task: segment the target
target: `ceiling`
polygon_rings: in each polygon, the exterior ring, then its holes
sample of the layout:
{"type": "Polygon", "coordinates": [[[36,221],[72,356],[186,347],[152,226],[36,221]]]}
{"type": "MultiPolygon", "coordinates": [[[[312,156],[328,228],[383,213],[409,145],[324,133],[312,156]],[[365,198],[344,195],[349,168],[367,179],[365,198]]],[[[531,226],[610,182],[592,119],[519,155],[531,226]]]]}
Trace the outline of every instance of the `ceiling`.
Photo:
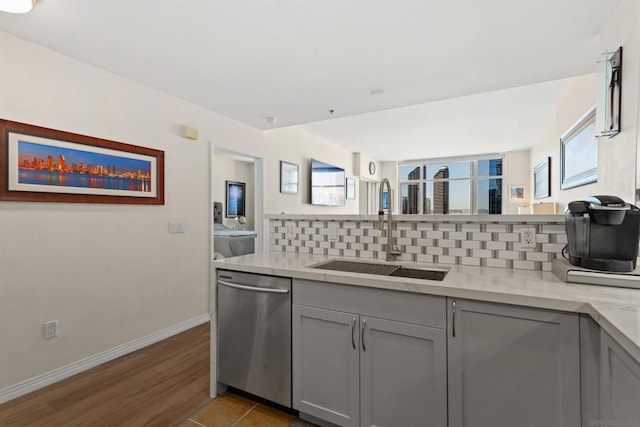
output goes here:
{"type": "Polygon", "coordinates": [[[353,151],[367,153],[377,159],[392,160],[427,159],[502,152],[528,149],[538,142],[546,126],[554,124],[557,99],[572,78],[490,92],[377,112],[358,115],[302,125],[301,128],[353,151]]]}
{"type": "MultiPolygon", "coordinates": [[[[555,81],[536,89],[517,88],[520,99],[498,91],[500,101],[487,105],[489,98],[467,97],[449,104],[437,101],[551,81],[594,72],[598,51],[598,33],[620,0],[584,0],[364,1],[325,0],[321,1],[111,0],[39,0],[33,12],[23,15],[0,14],[0,30],[28,40],[264,130],[299,124],[354,151],[363,151],[381,160],[452,155],[461,150],[443,150],[443,143],[455,141],[457,118],[472,124],[489,122],[486,142],[510,130],[508,123],[522,122],[516,132],[530,134],[536,120],[527,119],[549,114],[563,84],[555,81]],[[424,138],[442,137],[438,147],[408,152],[424,138]],[[400,141],[405,141],[406,149],[392,148],[400,141]],[[371,96],[373,90],[385,90],[382,96],[371,96]],[[437,129],[418,129],[426,123],[437,129]],[[268,123],[267,117],[276,117],[275,123],[268,123]]],[[[491,144],[481,151],[503,151],[491,144]]]]}

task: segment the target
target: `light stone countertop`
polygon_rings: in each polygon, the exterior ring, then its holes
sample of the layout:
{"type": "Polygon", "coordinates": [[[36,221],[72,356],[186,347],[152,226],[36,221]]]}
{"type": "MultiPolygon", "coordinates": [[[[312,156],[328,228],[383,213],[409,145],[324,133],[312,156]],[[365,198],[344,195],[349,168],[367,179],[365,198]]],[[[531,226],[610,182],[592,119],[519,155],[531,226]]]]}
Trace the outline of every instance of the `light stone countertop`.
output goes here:
{"type": "MultiPolygon", "coordinates": [[[[477,300],[588,314],[640,363],[640,290],[565,283],[549,272],[454,265],[442,265],[419,263],[395,262],[393,264],[419,268],[443,268],[450,270],[443,281],[435,281],[315,269],[308,267],[337,257],[322,255],[296,254],[273,252],[253,254],[213,261],[214,268],[353,285],[477,300]]],[[[351,261],[376,262],[375,260],[363,260],[355,258],[340,258],[351,261]]]]}
{"type": "MultiPolygon", "coordinates": [[[[393,214],[394,221],[407,222],[426,222],[430,223],[435,222],[440,223],[444,222],[455,223],[527,223],[565,223],[565,214],[510,214],[492,215],[488,214],[468,215],[431,214],[427,215],[403,214],[393,214]]],[[[378,221],[380,216],[373,214],[366,215],[354,214],[297,214],[281,213],[279,214],[265,214],[263,218],[276,220],[341,221],[378,221]]]]}

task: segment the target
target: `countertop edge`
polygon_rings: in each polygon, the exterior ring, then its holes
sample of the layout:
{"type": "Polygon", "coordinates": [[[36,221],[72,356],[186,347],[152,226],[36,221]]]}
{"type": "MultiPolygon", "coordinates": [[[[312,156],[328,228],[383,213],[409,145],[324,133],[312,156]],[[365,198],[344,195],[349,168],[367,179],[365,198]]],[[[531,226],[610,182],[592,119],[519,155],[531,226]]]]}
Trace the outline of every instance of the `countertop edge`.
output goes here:
{"type": "MultiPolygon", "coordinates": [[[[224,269],[251,273],[290,277],[296,279],[301,279],[382,289],[475,300],[585,314],[590,316],[640,364],[640,345],[616,326],[615,322],[610,319],[598,307],[601,303],[605,309],[626,309],[620,303],[606,303],[557,298],[538,295],[530,295],[504,292],[499,290],[450,287],[456,278],[439,282],[415,279],[409,279],[325,270],[313,270],[296,266],[267,266],[249,262],[234,262],[233,258],[212,261],[212,269],[224,269]]],[[[593,286],[591,285],[564,284],[549,273],[514,270],[505,273],[516,279],[524,279],[530,276],[540,281],[576,287],[593,286]]],[[[483,267],[476,267],[478,275],[482,275],[483,267]]],[[[464,267],[470,272],[474,267],[464,267]]],[[[495,271],[504,269],[490,269],[495,271]]]]}
{"type": "MultiPolygon", "coordinates": [[[[417,215],[393,214],[394,221],[411,222],[436,222],[457,223],[461,222],[488,223],[554,223],[565,224],[565,214],[514,214],[492,215],[487,214],[469,215],[417,215]]],[[[280,214],[266,214],[262,216],[268,220],[325,220],[329,221],[333,220],[342,221],[376,221],[379,219],[378,215],[342,214],[296,214],[282,213],[280,214]]]]}

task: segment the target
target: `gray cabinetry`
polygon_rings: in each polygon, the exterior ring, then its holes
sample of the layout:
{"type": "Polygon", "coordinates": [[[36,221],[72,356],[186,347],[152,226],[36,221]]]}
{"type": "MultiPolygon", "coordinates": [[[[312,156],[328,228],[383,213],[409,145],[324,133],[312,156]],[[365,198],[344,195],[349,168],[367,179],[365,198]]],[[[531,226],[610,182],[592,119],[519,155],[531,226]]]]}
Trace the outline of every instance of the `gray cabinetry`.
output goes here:
{"type": "Polygon", "coordinates": [[[640,363],[634,359],[617,343],[588,315],[582,315],[580,320],[581,352],[582,427],[601,426],[640,426],[640,363]]]}
{"type": "Polygon", "coordinates": [[[580,383],[579,320],[578,315],[553,311],[465,300],[448,299],[448,381],[449,427],[540,427],[571,427],[580,425],[580,383]]]}
{"type": "Polygon", "coordinates": [[[359,320],[357,315],[293,304],[292,317],[293,363],[293,405],[295,409],[308,414],[342,426],[359,427],[359,320]]]}
{"type": "Polygon", "coordinates": [[[600,327],[589,315],[580,314],[580,364],[581,386],[581,409],[582,427],[592,427],[601,425],[600,406],[600,370],[601,334],[600,327]]]}
{"type": "Polygon", "coordinates": [[[402,426],[446,426],[446,331],[439,329],[368,317],[360,317],[363,331],[360,358],[360,373],[361,425],[385,427],[402,426]]]}
{"type": "Polygon", "coordinates": [[[600,358],[601,362],[600,373],[600,411],[601,419],[598,425],[615,426],[640,426],[640,365],[605,332],[601,331],[601,349],[600,358]]]}
{"type": "Polygon", "coordinates": [[[293,407],[301,412],[341,426],[446,426],[446,331],[429,324],[435,313],[442,313],[437,325],[445,325],[446,302],[444,298],[353,287],[333,284],[296,280],[294,284],[293,330],[293,407]],[[383,306],[385,315],[394,320],[383,319],[369,315],[378,305],[383,306]],[[417,298],[430,313],[413,310],[417,298]],[[412,320],[423,324],[410,323],[406,320],[412,320]],[[398,304],[392,306],[387,298],[398,304]],[[350,294],[354,288],[358,293],[350,294]]]}

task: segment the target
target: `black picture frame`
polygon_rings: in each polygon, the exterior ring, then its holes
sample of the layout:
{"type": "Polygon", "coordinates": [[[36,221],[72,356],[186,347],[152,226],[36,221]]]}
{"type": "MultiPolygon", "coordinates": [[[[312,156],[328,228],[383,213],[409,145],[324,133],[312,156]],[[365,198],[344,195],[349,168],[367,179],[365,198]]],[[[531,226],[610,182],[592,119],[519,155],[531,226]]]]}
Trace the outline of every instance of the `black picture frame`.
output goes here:
{"type": "Polygon", "coordinates": [[[547,157],[546,159],[534,167],[534,199],[538,200],[539,199],[547,198],[551,196],[551,157],[547,157]]]}
{"type": "Polygon", "coordinates": [[[226,217],[233,218],[241,216],[245,216],[245,205],[246,187],[245,183],[230,181],[226,181],[226,217]]]}
{"type": "Polygon", "coordinates": [[[280,193],[285,194],[298,194],[299,174],[299,165],[283,161],[280,161],[280,193]]]}

